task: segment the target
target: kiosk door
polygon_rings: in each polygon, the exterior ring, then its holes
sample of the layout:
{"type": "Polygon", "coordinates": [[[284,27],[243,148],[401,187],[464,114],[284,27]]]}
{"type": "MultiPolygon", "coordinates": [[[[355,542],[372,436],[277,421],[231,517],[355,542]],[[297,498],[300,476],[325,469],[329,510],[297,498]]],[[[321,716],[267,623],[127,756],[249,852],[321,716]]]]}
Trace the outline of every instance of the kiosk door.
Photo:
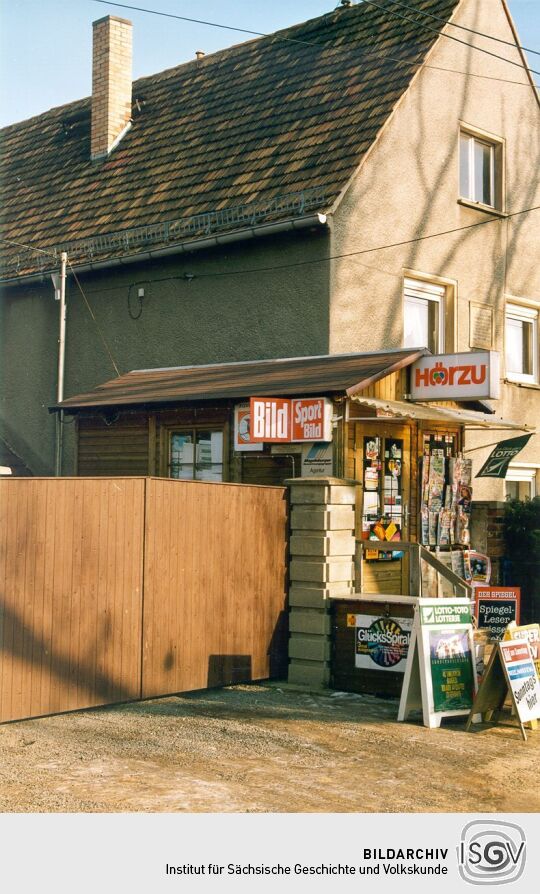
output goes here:
{"type": "Polygon", "coordinates": [[[402,552],[369,548],[368,543],[370,539],[385,541],[394,548],[399,541],[409,539],[409,519],[411,475],[411,431],[409,425],[376,422],[355,423],[355,455],[356,477],[361,483],[361,496],[357,507],[356,536],[364,541],[362,576],[362,592],[408,595],[408,559],[402,552]]]}

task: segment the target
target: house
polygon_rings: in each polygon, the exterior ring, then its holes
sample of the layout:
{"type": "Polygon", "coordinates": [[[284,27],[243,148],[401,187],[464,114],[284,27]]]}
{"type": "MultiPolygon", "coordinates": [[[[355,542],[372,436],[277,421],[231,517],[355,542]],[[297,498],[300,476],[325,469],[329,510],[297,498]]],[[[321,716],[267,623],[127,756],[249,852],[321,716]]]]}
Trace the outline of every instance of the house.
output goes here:
{"type": "MultiPolygon", "coordinates": [[[[392,504],[401,532],[419,530],[421,457],[427,454],[472,458],[472,477],[507,430],[533,429],[540,420],[538,321],[540,305],[540,103],[505,0],[369,0],[343,4],[318,18],[131,83],[131,24],[111,15],[94,23],[93,96],[3,129],[4,240],[1,244],[4,384],[2,414],[5,436],[34,474],[52,474],[58,434],[48,408],[57,405],[58,278],[61,252],[67,252],[67,329],[64,378],[62,470],[67,474],[158,474],[277,482],[305,468],[306,451],[283,443],[242,452],[234,447],[234,415],[249,397],[315,397],[332,401],[333,448],[312,465],[371,485],[367,450],[394,451],[392,473],[403,470],[398,492],[386,496],[381,472],[377,507],[360,513],[370,518],[392,504]],[[410,367],[424,356],[482,351],[499,353],[498,391],[438,405],[410,403],[410,367]]],[[[524,495],[533,495],[540,478],[540,437],[534,433],[511,470],[524,495]]],[[[472,499],[497,502],[505,497],[505,481],[476,479],[472,499]]]]}

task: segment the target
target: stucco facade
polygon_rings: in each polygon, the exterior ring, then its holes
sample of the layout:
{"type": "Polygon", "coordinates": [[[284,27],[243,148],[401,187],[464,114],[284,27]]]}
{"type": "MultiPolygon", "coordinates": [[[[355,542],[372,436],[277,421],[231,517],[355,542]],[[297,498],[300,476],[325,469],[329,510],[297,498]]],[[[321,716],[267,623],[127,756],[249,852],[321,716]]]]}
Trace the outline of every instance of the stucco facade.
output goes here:
{"type": "MultiPolygon", "coordinates": [[[[121,373],[134,369],[347,352],[370,352],[403,345],[403,276],[424,277],[446,285],[445,351],[468,351],[473,345],[469,324],[471,303],[492,308],[493,334],[491,347],[501,353],[503,379],[496,413],[531,425],[540,424],[540,388],[504,381],[504,301],[525,301],[540,309],[540,212],[516,213],[540,204],[540,105],[526,71],[444,37],[439,39],[328,216],[328,222],[309,229],[241,241],[226,246],[79,274],[80,282],[121,373]],[[504,142],[504,214],[491,213],[459,203],[459,123],[504,142]]],[[[49,276],[41,280],[4,286],[0,324],[4,333],[1,414],[5,439],[35,474],[51,474],[54,463],[54,421],[47,408],[56,398],[58,308],[49,276]]],[[[65,396],[89,390],[114,375],[112,363],[82,295],[68,269],[65,396]]],[[[515,39],[503,0],[461,0],[453,21],[510,41],[515,39]]],[[[503,499],[503,482],[476,480],[475,498],[503,499]]],[[[64,472],[70,474],[74,452],[73,426],[65,425],[64,472]]],[[[468,432],[466,448],[496,442],[499,432],[468,432]]],[[[540,436],[534,435],[519,460],[540,463],[540,436]]],[[[492,44],[466,31],[459,37],[483,48],[492,44]]],[[[506,46],[500,52],[517,63],[523,61],[518,51],[506,46]]],[[[472,452],[476,469],[489,453],[488,447],[472,452]]]]}
{"type": "MultiPolygon", "coordinates": [[[[424,277],[447,285],[446,351],[468,351],[475,344],[469,325],[471,303],[492,307],[493,333],[492,348],[501,354],[501,398],[493,404],[498,415],[540,426],[540,387],[508,382],[504,366],[504,328],[505,300],[540,307],[540,211],[515,214],[540,204],[540,104],[524,70],[442,37],[418,74],[375,143],[336,210],[332,230],[332,255],[338,257],[331,270],[330,352],[375,350],[381,346],[396,347],[403,343],[403,283],[405,275],[424,277]],[[460,123],[504,141],[504,210],[508,216],[488,213],[459,203],[459,137],[460,123]],[[458,232],[413,242],[419,237],[465,227],[458,232]],[[401,242],[410,244],[373,251],[369,249],[401,242]],[[455,72],[473,72],[477,77],[468,77],[455,72]]],[[[503,0],[471,0],[460,5],[453,22],[510,41],[515,40],[503,0]]],[[[475,479],[476,499],[503,499],[503,481],[475,479]]],[[[505,432],[467,432],[465,449],[502,440],[505,432]]],[[[518,459],[525,463],[540,463],[540,436],[535,434],[518,459]]],[[[475,46],[493,49],[493,43],[465,32],[457,32],[460,39],[472,40],[475,46]]],[[[476,472],[491,450],[481,449],[471,452],[476,472]]],[[[518,51],[506,46],[501,53],[517,63],[523,62],[518,51]]]]}
{"type": "MultiPolygon", "coordinates": [[[[326,265],[310,262],[329,254],[328,228],[322,227],[245,242],[222,249],[131,266],[114,267],[95,273],[77,275],[121,373],[137,369],[329,353],[328,324],[329,292],[326,265]],[[144,298],[139,302],[138,289],[144,289],[144,298]]],[[[51,474],[54,467],[54,419],[47,410],[56,400],[58,309],[50,276],[41,282],[3,288],[0,329],[7,334],[2,353],[2,423],[5,439],[38,475],[51,474]]],[[[81,393],[114,376],[115,371],[99,333],[73,277],[68,274],[65,396],[81,393]]],[[[74,452],[73,425],[65,424],[64,473],[72,473],[74,452]]]]}

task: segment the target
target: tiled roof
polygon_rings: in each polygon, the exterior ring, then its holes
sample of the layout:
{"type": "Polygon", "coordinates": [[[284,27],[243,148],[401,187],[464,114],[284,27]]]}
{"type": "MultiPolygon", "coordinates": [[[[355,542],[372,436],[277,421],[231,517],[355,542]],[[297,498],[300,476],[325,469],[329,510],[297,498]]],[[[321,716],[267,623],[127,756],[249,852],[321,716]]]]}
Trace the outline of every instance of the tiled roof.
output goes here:
{"type": "Polygon", "coordinates": [[[412,363],[427,351],[423,348],[407,348],[363,354],[326,355],[159,369],[136,370],[104,383],[90,392],[67,399],[58,405],[67,410],[114,406],[156,405],[195,400],[222,399],[259,396],[345,392],[353,394],[379,379],[412,363]]]}
{"type": "MultiPolygon", "coordinates": [[[[343,190],[417,69],[394,60],[421,62],[437,38],[432,20],[421,15],[422,10],[447,20],[461,0],[408,0],[419,11],[407,14],[414,22],[393,16],[391,0],[378,0],[385,10],[364,3],[337,10],[271,36],[253,40],[133,82],[133,126],[105,161],[90,161],[90,98],[74,102],[3,129],[0,174],[5,238],[46,248],[62,248],[68,243],[138,227],[177,221],[246,204],[265,219],[283,219],[302,212],[303,198],[311,210],[328,210],[343,190]]],[[[26,254],[23,249],[2,244],[0,256],[4,277],[51,266],[45,255],[26,254]]],[[[233,214],[227,230],[245,226],[245,216],[233,214]]],[[[104,250],[115,257],[123,253],[122,246],[107,244],[104,250]]],[[[197,223],[182,230],[197,237],[197,223]]],[[[134,250],[147,249],[142,236],[134,250]]],[[[82,260],[73,247],[72,260],[82,260]]],[[[167,239],[160,229],[157,241],[167,239]]]]}

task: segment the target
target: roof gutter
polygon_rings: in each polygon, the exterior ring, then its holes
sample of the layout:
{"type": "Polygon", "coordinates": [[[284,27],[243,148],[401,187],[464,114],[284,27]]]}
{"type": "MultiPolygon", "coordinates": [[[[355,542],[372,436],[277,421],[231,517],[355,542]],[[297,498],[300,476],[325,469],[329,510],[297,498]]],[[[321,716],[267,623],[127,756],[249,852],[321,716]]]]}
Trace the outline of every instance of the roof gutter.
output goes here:
{"type": "MultiPolygon", "coordinates": [[[[320,212],[300,218],[293,218],[282,221],[254,226],[235,231],[183,242],[161,248],[83,264],[69,264],[78,273],[84,273],[98,271],[124,265],[128,265],[163,257],[181,254],[186,254],[211,248],[282,233],[294,230],[300,230],[316,227],[326,226],[328,222],[327,214],[320,212]]],[[[57,271],[55,267],[36,274],[30,274],[6,278],[0,278],[0,284],[37,282],[57,271]]]]}

